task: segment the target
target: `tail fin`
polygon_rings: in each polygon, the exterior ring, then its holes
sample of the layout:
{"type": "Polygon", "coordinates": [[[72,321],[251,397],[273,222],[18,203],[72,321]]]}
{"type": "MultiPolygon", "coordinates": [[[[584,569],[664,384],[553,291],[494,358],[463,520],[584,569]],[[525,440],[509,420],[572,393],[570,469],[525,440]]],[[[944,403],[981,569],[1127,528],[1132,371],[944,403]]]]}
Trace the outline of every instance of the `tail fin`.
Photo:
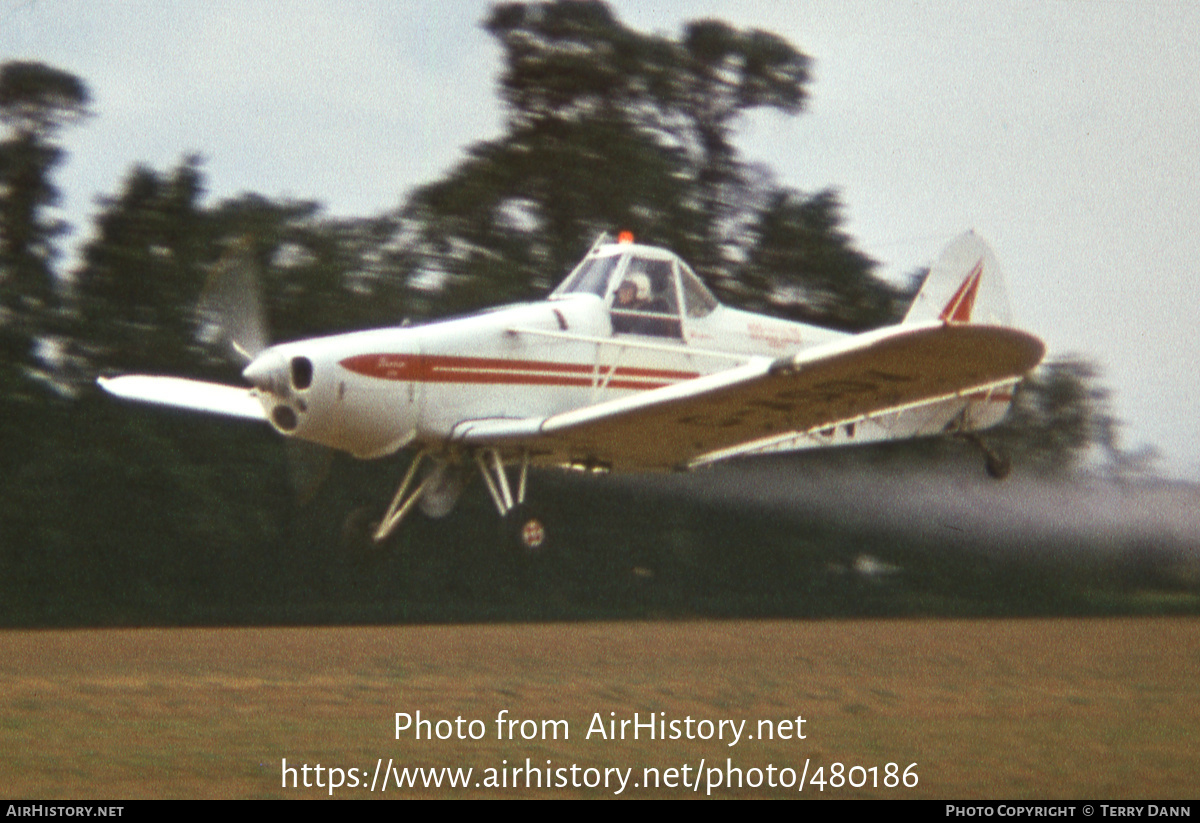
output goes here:
{"type": "Polygon", "coordinates": [[[994,254],[988,244],[972,232],[968,232],[949,244],[932,267],[903,322],[908,323],[938,320],[952,324],[975,323],[1004,326],[1011,326],[1011,314],[999,267],[994,254]]]}

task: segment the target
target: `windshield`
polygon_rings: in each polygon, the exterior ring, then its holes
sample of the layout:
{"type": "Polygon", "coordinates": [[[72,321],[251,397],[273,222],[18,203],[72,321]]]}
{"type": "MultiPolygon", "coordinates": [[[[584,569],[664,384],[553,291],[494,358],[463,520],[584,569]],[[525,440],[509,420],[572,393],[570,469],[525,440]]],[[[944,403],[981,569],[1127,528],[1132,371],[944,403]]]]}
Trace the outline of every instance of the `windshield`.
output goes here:
{"type": "Polygon", "coordinates": [[[593,258],[584,261],[551,295],[558,296],[570,293],[588,293],[603,297],[606,293],[609,277],[621,258],[619,254],[593,258]]]}
{"type": "Polygon", "coordinates": [[[680,263],[681,278],[688,317],[699,318],[705,317],[715,309],[718,304],[716,300],[704,284],[686,265],[680,263]]]}
{"type": "Polygon", "coordinates": [[[643,250],[635,247],[629,252],[589,255],[550,296],[561,297],[571,294],[591,294],[607,299],[608,305],[617,312],[634,312],[640,314],[673,315],[678,321],[681,311],[688,318],[705,318],[717,308],[718,303],[706,286],[684,262],[659,250],[643,250]]]}

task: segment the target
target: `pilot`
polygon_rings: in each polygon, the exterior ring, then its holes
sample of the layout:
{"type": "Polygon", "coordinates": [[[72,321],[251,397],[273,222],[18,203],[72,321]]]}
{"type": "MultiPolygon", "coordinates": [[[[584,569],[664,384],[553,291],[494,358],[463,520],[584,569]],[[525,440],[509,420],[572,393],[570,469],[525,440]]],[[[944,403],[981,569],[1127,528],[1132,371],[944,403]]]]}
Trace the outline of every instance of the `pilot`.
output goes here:
{"type": "Polygon", "coordinates": [[[665,335],[661,318],[648,316],[647,313],[661,314],[664,308],[653,299],[650,278],[645,272],[635,271],[626,276],[616,291],[613,306],[613,323],[614,331],[648,335],[665,335]]]}
{"type": "Polygon", "coordinates": [[[628,311],[644,311],[648,309],[650,302],[651,284],[646,274],[642,272],[634,272],[624,279],[617,290],[613,308],[628,311]]]}

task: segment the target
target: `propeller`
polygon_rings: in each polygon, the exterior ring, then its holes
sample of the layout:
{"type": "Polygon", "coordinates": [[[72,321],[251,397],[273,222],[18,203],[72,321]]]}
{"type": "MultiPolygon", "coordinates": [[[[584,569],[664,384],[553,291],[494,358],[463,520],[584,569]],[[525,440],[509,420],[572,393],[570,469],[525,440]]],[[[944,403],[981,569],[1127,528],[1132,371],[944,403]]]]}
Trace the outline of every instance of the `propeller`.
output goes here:
{"type": "Polygon", "coordinates": [[[241,366],[247,365],[270,346],[269,335],[260,277],[253,255],[253,241],[248,237],[243,237],[232,244],[216,265],[207,282],[199,304],[199,311],[203,321],[201,335],[204,342],[223,345],[241,366]]]}
{"type": "MultiPolygon", "coordinates": [[[[260,273],[254,257],[254,240],[247,235],[234,242],[216,264],[205,286],[198,308],[202,322],[199,335],[204,343],[225,348],[227,357],[236,365],[244,367],[243,376],[261,390],[278,395],[288,392],[287,380],[276,375],[282,365],[258,359],[271,346],[260,273]]],[[[300,503],[307,503],[313,498],[330,473],[334,450],[311,442],[289,438],[286,442],[290,484],[300,503]]]]}

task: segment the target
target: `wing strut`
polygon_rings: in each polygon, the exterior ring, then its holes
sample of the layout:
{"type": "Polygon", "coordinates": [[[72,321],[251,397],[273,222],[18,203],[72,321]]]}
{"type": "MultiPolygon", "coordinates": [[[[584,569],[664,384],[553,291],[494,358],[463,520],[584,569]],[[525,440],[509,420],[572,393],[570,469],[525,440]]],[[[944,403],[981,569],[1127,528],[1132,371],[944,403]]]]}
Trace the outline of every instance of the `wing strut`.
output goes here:
{"type": "MultiPolygon", "coordinates": [[[[501,517],[505,517],[525,503],[527,480],[530,458],[527,450],[523,451],[516,493],[514,497],[504,462],[496,448],[474,450],[474,458],[484,482],[501,517]]],[[[409,493],[410,489],[422,462],[431,455],[429,450],[422,450],[413,459],[387,510],[371,535],[372,542],[380,543],[389,537],[418,502],[438,476],[438,472],[431,472],[409,493]]]]}
{"type": "Polygon", "coordinates": [[[474,456],[484,482],[501,517],[505,517],[515,508],[524,504],[529,460],[528,450],[524,451],[520,471],[517,493],[515,500],[512,494],[505,467],[497,449],[484,449],[476,451],[474,456]],[[485,454],[491,459],[491,467],[485,461],[485,454]]]}

